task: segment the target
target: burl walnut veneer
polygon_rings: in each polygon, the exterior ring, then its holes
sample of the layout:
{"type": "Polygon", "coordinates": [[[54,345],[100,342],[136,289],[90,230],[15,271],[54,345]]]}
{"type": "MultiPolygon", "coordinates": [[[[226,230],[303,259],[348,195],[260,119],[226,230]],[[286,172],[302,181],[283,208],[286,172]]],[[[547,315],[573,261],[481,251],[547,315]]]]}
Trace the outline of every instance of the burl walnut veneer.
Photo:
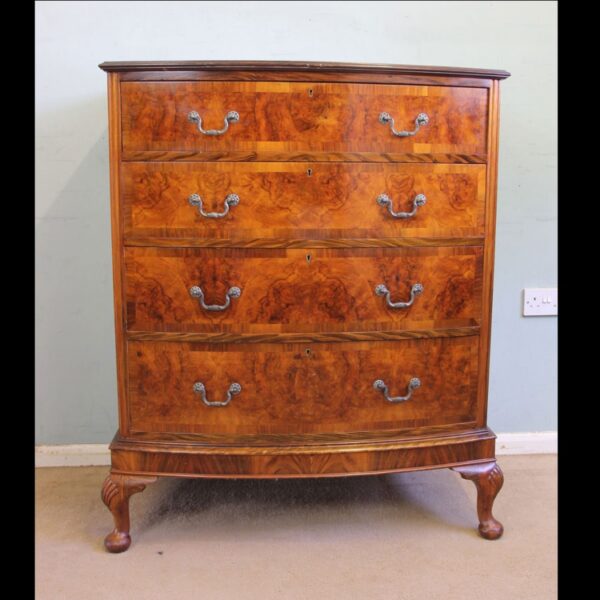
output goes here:
{"type": "Polygon", "coordinates": [[[500,537],[504,528],[492,515],[492,505],[504,479],[495,459],[495,436],[486,424],[495,219],[499,85],[508,72],[440,67],[284,62],[133,62],[100,64],[108,74],[112,231],[119,412],[119,429],[111,445],[112,465],[101,495],[114,517],[115,527],[104,542],[109,552],[122,552],[130,546],[129,498],[160,476],[249,478],[345,476],[450,467],[476,484],[480,534],[488,540],[500,537]]]}

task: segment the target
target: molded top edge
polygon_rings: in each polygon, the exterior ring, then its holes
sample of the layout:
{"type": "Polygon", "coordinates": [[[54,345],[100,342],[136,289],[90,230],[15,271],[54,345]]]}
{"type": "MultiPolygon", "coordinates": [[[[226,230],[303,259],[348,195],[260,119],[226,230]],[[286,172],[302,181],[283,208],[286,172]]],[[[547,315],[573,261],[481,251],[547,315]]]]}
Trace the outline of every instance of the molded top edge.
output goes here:
{"type": "Polygon", "coordinates": [[[145,71],[246,71],[295,71],[356,73],[409,74],[419,75],[503,79],[509,77],[510,73],[503,70],[455,67],[354,63],[330,62],[271,61],[119,61],[102,63],[98,66],[106,72],[145,71]]]}

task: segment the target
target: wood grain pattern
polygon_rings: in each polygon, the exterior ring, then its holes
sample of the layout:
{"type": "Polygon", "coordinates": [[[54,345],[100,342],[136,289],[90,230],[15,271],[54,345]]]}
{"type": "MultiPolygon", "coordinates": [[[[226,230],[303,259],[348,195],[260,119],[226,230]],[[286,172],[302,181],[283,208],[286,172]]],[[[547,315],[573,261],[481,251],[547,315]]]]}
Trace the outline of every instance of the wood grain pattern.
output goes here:
{"type": "Polygon", "coordinates": [[[129,408],[132,431],[157,432],[283,433],[369,431],[473,422],[476,413],[477,337],[472,337],[408,340],[397,342],[345,343],[312,345],[276,344],[264,349],[264,345],[238,345],[232,348],[190,344],[129,342],[129,408]],[[373,385],[374,380],[383,379],[394,396],[406,395],[408,382],[414,377],[420,377],[422,385],[407,402],[391,403],[373,385]],[[238,382],[243,390],[224,407],[206,407],[199,395],[193,392],[194,382],[204,383],[209,401],[223,401],[231,383],[238,382]]]}
{"type": "Polygon", "coordinates": [[[192,247],[221,248],[301,248],[305,249],[316,248],[391,248],[414,247],[438,247],[442,243],[446,246],[477,246],[483,244],[484,237],[446,237],[442,239],[426,237],[365,238],[324,238],[320,239],[302,238],[256,238],[252,239],[204,238],[162,238],[141,236],[129,237],[125,242],[126,246],[143,247],[150,246],[168,248],[192,247]]]}
{"type": "Polygon", "coordinates": [[[253,332],[362,331],[418,328],[418,322],[472,319],[471,325],[477,325],[481,310],[482,249],[478,247],[446,248],[273,250],[125,248],[125,257],[128,330],[190,332],[253,332]],[[231,285],[242,289],[241,298],[232,300],[229,308],[221,312],[207,312],[189,292],[191,286],[200,286],[204,291],[206,304],[222,304],[231,285]],[[385,298],[375,295],[375,287],[383,282],[391,292],[392,302],[408,301],[413,284],[421,283],[425,290],[408,309],[394,309],[387,306],[385,298]]]}
{"type": "Polygon", "coordinates": [[[495,434],[488,428],[475,428],[461,423],[452,425],[424,426],[413,428],[326,433],[245,434],[207,433],[132,432],[126,438],[117,433],[110,446],[110,450],[122,450],[149,451],[160,449],[167,452],[214,454],[260,454],[277,455],[310,453],[319,454],[382,450],[397,450],[412,447],[425,448],[433,446],[495,439],[495,434]]]}
{"type": "Polygon", "coordinates": [[[256,151],[225,150],[221,151],[189,150],[122,150],[122,161],[152,161],[173,162],[206,161],[215,162],[299,162],[303,161],[316,163],[322,162],[389,163],[446,163],[469,164],[484,164],[489,159],[485,153],[419,152],[359,152],[291,151],[286,149],[279,151],[264,150],[256,151]]]}
{"type": "Polygon", "coordinates": [[[428,327],[419,329],[358,331],[286,333],[194,333],[131,331],[126,334],[128,340],[136,341],[192,342],[223,343],[292,343],[370,341],[377,341],[426,338],[433,337],[459,337],[479,334],[479,327],[467,324],[472,320],[447,320],[439,322],[421,322],[419,326],[428,327]]]}
{"type": "Polygon", "coordinates": [[[310,478],[385,474],[397,472],[444,468],[451,468],[455,465],[479,461],[481,456],[489,456],[488,444],[481,442],[476,444],[452,445],[445,447],[414,448],[398,451],[380,451],[323,455],[306,454],[291,456],[253,455],[249,454],[229,455],[180,455],[158,451],[148,452],[133,452],[113,451],[113,469],[125,473],[152,473],[163,476],[218,478],[250,478],[257,479],[280,478],[310,478]]]}
{"type": "Polygon", "coordinates": [[[398,448],[382,448],[364,447],[337,449],[330,448],[319,452],[289,447],[287,452],[277,454],[257,452],[252,447],[232,452],[222,451],[211,453],[197,447],[184,449],[173,447],[154,446],[151,451],[145,451],[136,444],[121,442],[116,446],[112,444],[113,473],[126,473],[152,475],[187,477],[249,478],[327,477],[376,474],[450,467],[458,465],[485,463],[494,458],[494,438],[488,435],[475,437],[469,441],[462,436],[451,436],[423,445],[411,441],[398,448]]]}
{"type": "Polygon", "coordinates": [[[139,237],[152,243],[157,238],[179,239],[200,238],[211,244],[220,241],[232,244],[268,239],[333,239],[426,238],[435,240],[458,237],[469,238],[483,236],[486,167],[482,165],[412,165],[336,163],[140,163],[132,162],[122,164],[121,185],[126,240],[139,237]],[[225,197],[232,192],[240,196],[240,202],[222,218],[206,218],[187,201],[191,194],[197,194],[202,198],[204,211],[223,212],[225,197]],[[383,192],[392,199],[394,211],[410,212],[413,208],[413,199],[423,193],[428,200],[410,219],[395,218],[375,200],[383,192]]]}
{"type": "Polygon", "coordinates": [[[264,82],[123,82],[121,86],[123,149],[127,151],[177,151],[216,152],[231,151],[262,152],[370,152],[439,153],[476,154],[486,152],[487,90],[480,88],[462,88],[357,84],[264,82]],[[220,136],[204,136],[186,117],[193,110],[201,114],[205,128],[220,129],[226,114],[233,109],[240,114],[240,122],[231,125],[226,133],[220,136]],[[431,121],[412,137],[400,138],[393,136],[388,126],[378,122],[380,112],[389,112],[395,120],[396,129],[412,130],[418,113],[426,112],[431,121]]]}

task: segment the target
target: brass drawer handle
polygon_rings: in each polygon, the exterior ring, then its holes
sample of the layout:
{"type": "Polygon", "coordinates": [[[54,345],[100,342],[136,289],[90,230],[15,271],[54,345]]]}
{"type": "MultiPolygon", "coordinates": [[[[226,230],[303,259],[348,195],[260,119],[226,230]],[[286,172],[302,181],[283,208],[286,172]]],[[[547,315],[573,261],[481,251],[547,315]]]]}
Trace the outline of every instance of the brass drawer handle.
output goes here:
{"type": "Polygon", "coordinates": [[[192,297],[198,299],[202,308],[208,311],[222,311],[228,308],[231,302],[231,298],[239,298],[241,294],[241,288],[234,286],[229,288],[226,294],[226,300],[224,305],[207,305],[204,300],[204,293],[200,286],[194,286],[190,288],[189,292],[192,297]]]}
{"type": "Polygon", "coordinates": [[[198,129],[202,134],[210,136],[216,136],[224,134],[229,129],[229,123],[235,123],[240,121],[239,113],[235,111],[229,111],[224,118],[224,127],[219,130],[204,130],[202,127],[202,119],[197,111],[191,111],[187,117],[190,122],[197,124],[198,129]]]}
{"type": "Polygon", "coordinates": [[[240,384],[235,382],[230,385],[227,394],[226,400],[222,401],[208,401],[206,394],[206,388],[202,382],[196,382],[193,386],[194,393],[200,394],[203,402],[206,406],[212,407],[221,406],[225,406],[229,404],[233,396],[238,394],[243,390],[240,384]]]}
{"type": "Polygon", "coordinates": [[[418,132],[421,126],[427,125],[429,121],[429,116],[425,113],[421,113],[416,117],[415,122],[415,129],[412,131],[399,131],[395,130],[394,125],[394,120],[388,112],[382,112],[379,116],[379,122],[385,125],[389,123],[391,132],[396,136],[400,137],[404,137],[413,136],[418,132]]]}
{"type": "Polygon", "coordinates": [[[413,200],[413,208],[411,212],[395,212],[392,207],[392,201],[387,194],[380,194],[375,201],[382,207],[387,207],[388,211],[392,217],[404,219],[414,217],[418,208],[426,204],[426,196],[423,194],[417,194],[413,200]]]}
{"type": "Polygon", "coordinates": [[[411,306],[417,296],[423,293],[424,289],[423,285],[420,283],[415,283],[412,287],[409,301],[405,302],[392,302],[390,292],[384,284],[380,284],[375,287],[375,291],[376,295],[381,296],[386,296],[386,301],[387,305],[391,308],[406,308],[411,306]]]}
{"type": "Polygon", "coordinates": [[[395,403],[407,401],[411,398],[413,391],[421,386],[421,382],[420,379],[415,377],[410,379],[408,386],[408,392],[406,396],[391,397],[387,386],[383,380],[379,379],[373,382],[373,386],[375,390],[381,391],[384,395],[386,400],[390,402],[395,403]]]}
{"type": "Polygon", "coordinates": [[[231,194],[227,195],[224,201],[224,212],[205,212],[203,208],[203,202],[201,197],[197,194],[193,194],[189,196],[188,201],[191,206],[198,207],[199,214],[206,218],[221,218],[227,215],[231,207],[237,206],[240,202],[240,197],[236,194],[231,194]]]}

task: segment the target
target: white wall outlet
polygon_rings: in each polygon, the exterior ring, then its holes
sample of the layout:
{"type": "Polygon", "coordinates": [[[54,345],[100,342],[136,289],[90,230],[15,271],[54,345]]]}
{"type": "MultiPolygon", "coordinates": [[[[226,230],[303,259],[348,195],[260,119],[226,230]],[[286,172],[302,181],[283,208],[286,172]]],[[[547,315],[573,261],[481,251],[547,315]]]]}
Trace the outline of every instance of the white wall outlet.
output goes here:
{"type": "Polygon", "coordinates": [[[523,316],[545,316],[558,315],[558,292],[557,288],[524,288],[523,316]]]}

